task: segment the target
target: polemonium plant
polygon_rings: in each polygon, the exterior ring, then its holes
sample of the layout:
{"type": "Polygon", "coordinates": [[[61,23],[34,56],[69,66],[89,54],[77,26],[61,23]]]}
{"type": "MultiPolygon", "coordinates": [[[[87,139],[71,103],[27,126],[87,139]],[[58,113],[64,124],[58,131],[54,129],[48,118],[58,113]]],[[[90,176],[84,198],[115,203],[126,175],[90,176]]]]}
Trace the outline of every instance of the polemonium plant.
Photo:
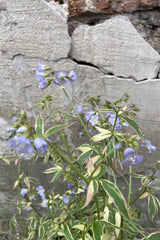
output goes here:
{"type": "MultiPolygon", "coordinates": [[[[157,190],[155,182],[160,180],[154,174],[146,175],[133,173],[132,169],[142,164],[145,160],[144,156],[140,153],[142,147],[149,152],[156,151],[156,146],[152,145],[150,140],[146,139],[138,125],[132,118],[137,110],[135,105],[128,106],[129,95],[127,93],[120,99],[113,103],[106,100],[104,104],[100,103],[100,96],[89,98],[90,108],[86,109],[82,105],[75,106],[64,88],[70,80],[73,85],[77,78],[74,70],[54,72],[43,63],[39,63],[36,72],[40,90],[42,91],[50,85],[56,84],[63,92],[71,106],[69,113],[61,114],[60,111],[56,114],[52,112],[52,96],[46,95],[40,104],[37,105],[49,111],[49,115],[53,118],[54,125],[46,130],[45,123],[41,113],[37,117],[34,127],[30,124],[24,111],[17,115],[7,132],[11,134],[8,144],[14,151],[16,155],[15,163],[18,168],[18,176],[15,176],[15,180],[14,188],[18,187],[18,202],[17,206],[19,210],[13,217],[10,222],[11,230],[10,234],[16,236],[16,232],[18,213],[21,217],[25,232],[21,233],[23,239],[50,240],[54,239],[81,240],[133,240],[136,236],[142,239],[147,239],[151,240],[160,239],[160,232],[148,233],[140,226],[139,221],[140,216],[139,209],[135,209],[135,203],[148,197],[148,214],[152,222],[156,216],[160,220],[160,202],[156,194],[157,190]],[[43,174],[48,174],[52,177],[50,184],[54,185],[58,183],[62,186],[56,193],[53,186],[50,190],[46,181],[42,183],[28,172],[25,171],[26,164],[33,162],[33,164],[42,164],[42,162],[39,156],[44,158],[43,163],[46,167],[43,174]],[[76,140],[71,144],[71,139],[67,137],[65,129],[73,127],[76,121],[81,125],[81,132],[74,132],[75,138],[81,139],[82,143],[80,146],[76,146],[76,140]],[[30,206],[32,212],[29,218],[24,221],[23,213],[26,206],[30,206]],[[141,186],[137,190],[135,195],[132,189],[134,178],[138,179],[141,186]],[[119,178],[123,178],[126,186],[119,186],[119,178]],[[130,127],[134,130],[135,134],[130,134],[130,127]],[[126,177],[126,172],[123,168],[127,169],[128,177],[126,177]]],[[[4,164],[8,164],[10,162],[4,157],[0,157],[4,164]]]]}

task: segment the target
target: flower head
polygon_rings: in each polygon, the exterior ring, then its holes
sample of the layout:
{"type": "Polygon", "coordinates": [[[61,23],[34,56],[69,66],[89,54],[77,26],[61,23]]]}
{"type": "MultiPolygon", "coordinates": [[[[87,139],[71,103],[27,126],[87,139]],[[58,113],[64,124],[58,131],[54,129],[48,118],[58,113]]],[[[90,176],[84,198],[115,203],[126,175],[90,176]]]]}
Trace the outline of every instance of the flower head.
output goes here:
{"type": "Polygon", "coordinates": [[[16,148],[17,152],[21,154],[27,154],[32,153],[33,150],[30,139],[25,138],[25,136],[23,135],[21,136],[15,136],[12,138],[8,140],[8,143],[9,147],[16,148]]]}
{"type": "Polygon", "coordinates": [[[62,71],[60,72],[56,72],[55,74],[56,80],[55,78],[55,83],[57,83],[59,85],[63,85],[61,86],[65,87],[68,81],[67,75],[66,71],[62,71]]]}
{"type": "Polygon", "coordinates": [[[48,200],[45,198],[44,198],[41,204],[43,208],[44,207],[47,208],[47,206],[48,200]]]}
{"type": "Polygon", "coordinates": [[[127,158],[122,162],[122,164],[126,164],[128,166],[137,164],[138,166],[143,160],[144,156],[142,155],[140,155],[136,154],[135,150],[133,148],[129,147],[130,148],[126,148],[124,152],[124,156],[127,158]]]}
{"type": "Polygon", "coordinates": [[[11,126],[7,126],[9,127],[6,127],[5,132],[8,133],[16,131],[17,129],[11,126]]]}
{"type": "Polygon", "coordinates": [[[99,122],[99,117],[96,113],[95,115],[91,116],[89,120],[89,123],[93,126],[97,125],[99,122]]]}
{"type": "Polygon", "coordinates": [[[21,196],[23,196],[23,197],[27,194],[28,190],[29,189],[23,188],[22,188],[20,192],[21,196]]]}
{"type": "MultiPolygon", "coordinates": [[[[83,110],[81,106],[79,104],[76,108],[76,110],[78,113],[79,114],[83,113],[83,110]]],[[[72,113],[72,115],[76,116],[77,115],[74,110],[74,108],[71,113],[72,113]]]]}
{"type": "Polygon", "coordinates": [[[86,121],[90,121],[88,120],[94,115],[94,111],[92,110],[88,110],[90,111],[86,111],[85,115],[86,119],[86,121]]]}
{"type": "Polygon", "coordinates": [[[34,140],[34,144],[38,152],[43,153],[44,153],[48,150],[48,146],[49,147],[47,142],[42,138],[37,138],[34,140]]]}
{"type": "Polygon", "coordinates": [[[44,195],[45,191],[44,187],[40,185],[41,186],[39,186],[36,188],[37,194],[41,196],[43,199],[45,195],[45,193],[44,195]]]}
{"type": "Polygon", "coordinates": [[[69,196],[65,194],[64,193],[62,199],[65,204],[68,204],[69,202],[69,196]]]}
{"type": "Polygon", "coordinates": [[[122,146],[121,145],[119,142],[115,147],[116,152],[117,151],[120,150],[122,146]]]}
{"type": "Polygon", "coordinates": [[[69,76],[69,80],[72,82],[74,82],[77,78],[77,77],[74,70],[71,70],[68,76],[69,76]]]}
{"type": "Polygon", "coordinates": [[[71,184],[70,182],[67,187],[69,189],[71,189],[73,186],[72,182],[71,184]]]}
{"type": "Polygon", "coordinates": [[[13,117],[11,119],[12,123],[14,123],[16,119],[19,119],[15,116],[11,116],[13,117]]]}
{"type": "Polygon", "coordinates": [[[150,154],[151,152],[156,150],[156,146],[154,146],[150,143],[152,142],[146,139],[145,140],[145,144],[142,144],[142,146],[146,146],[149,151],[150,154]]]}
{"type": "Polygon", "coordinates": [[[73,192],[69,195],[74,196],[75,196],[76,189],[75,187],[72,191],[73,192]]]}
{"type": "Polygon", "coordinates": [[[38,66],[36,70],[37,80],[38,82],[39,80],[39,87],[42,91],[45,87],[46,89],[46,86],[48,82],[44,77],[44,72],[43,71],[45,70],[46,66],[42,63],[38,63],[38,66]]]}

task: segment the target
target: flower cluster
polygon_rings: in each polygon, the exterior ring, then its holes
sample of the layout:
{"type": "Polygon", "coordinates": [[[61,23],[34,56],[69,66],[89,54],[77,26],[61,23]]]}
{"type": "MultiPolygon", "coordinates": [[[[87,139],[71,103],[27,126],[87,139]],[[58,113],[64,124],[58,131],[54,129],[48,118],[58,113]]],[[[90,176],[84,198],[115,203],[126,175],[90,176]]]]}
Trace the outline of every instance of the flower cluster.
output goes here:
{"type": "Polygon", "coordinates": [[[88,122],[93,126],[100,124],[99,123],[99,116],[97,112],[96,114],[93,110],[88,110],[90,111],[86,111],[85,115],[87,123],[88,122]]]}
{"type": "MultiPolygon", "coordinates": [[[[79,104],[76,108],[76,110],[78,114],[82,114],[83,113],[83,109],[79,104]]],[[[74,116],[78,115],[76,114],[74,108],[71,112],[73,116],[74,116]]]]}
{"type": "Polygon", "coordinates": [[[69,196],[74,197],[77,191],[78,194],[78,189],[83,189],[79,192],[84,192],[85,188],[86,190],[87,185],[83,179],[77,179],[78,183],[80,184],[80,188],[76,189],[78,188],[74,187],[73,183],[69,183],[67,187],[68,191],[67,190],[67,194],[63,194],[62,199],[65,204],[68,204],[70,200],[69,196]]]}
{"type": "Polygon", "coordinates": [[[68,81],[73,82],[75,81],[77,77],[74,70],[71,70],[68,74],[66,71],[62,71],[54,73],[54,72],[49,73],[45,73],[46,70],[50,70],[50,68],[46,66],[42,63],[39,62],[36,70],[37,80],[39,83],[39,87],[41,90],[45,89],[49,84],[50,86],[50,82],[54,80],[55,83],[61,86],[65,87],[68,81]]]}
{"type": "Polygon", "coordinates": [[[45,78],[44,75],[44,71],[46,67],[43,63],[39,63],[37,69],[36,70],[37,80],[39,83],[39,87],[42,91],[45,87],[46,89],[46,86],[48,82],[45,78]]]}
{"type": "Polygon", "coordinates": [[[149,151],[150,154],[151,152],[156,150],[156,146],[154,146],[150,143],[152,142],[146,139],[145,140],[145,144],[142,144],[142,146],[147,147],[147,148],[149,151]]]}
{"type": "MultiPolygon", "coordinates": [[[[48,150],[49,146],[47,142],[42,138],[37,135],[29,125],[23,126],[25,125],[19,125],[20,123],[20,119],[18,123],[14,123],[13,121],[13,126],[7,127],[5,131],[9,133],[12,133],[12,136],[14,133],[14,136],[9,139],[8,142],[9,147],[14,148],[17,152],[19,154],[25,154],[25,158],[26,157],[34,151],[34,148],[37,152],[44,153],[48,150]],[[32,135],[31,133],[32,131],[32,135]],[[17,127],[14,127],[15,126],[17,127]]],[[[15,119],[19,119],[16,117],[14,119],[15,122],[15,119]]]]}
{"type": "MultiPolygon", "coordinates": [[[[21,154],[25,154],[26,157],[33,152],[33,150],[32,141],[28,138],[27,138],[23,135],[19,136],[15,135],[14,137],[8,140],[8,143],[9,147],[14,148],[15,148],[18,153],[21,154]]],[[[41,153],[45,153],[48,149],[48,143],[42,138],[41,138],[38,137],[33,140],[33,144],[37,151],[41,153]]]]}

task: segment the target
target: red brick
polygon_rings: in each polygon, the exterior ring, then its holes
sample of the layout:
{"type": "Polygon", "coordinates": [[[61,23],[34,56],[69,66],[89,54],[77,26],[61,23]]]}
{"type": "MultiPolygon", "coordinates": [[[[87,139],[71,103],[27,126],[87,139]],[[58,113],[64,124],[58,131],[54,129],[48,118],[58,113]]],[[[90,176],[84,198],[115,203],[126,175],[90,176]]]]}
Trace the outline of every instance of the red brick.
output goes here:
{"type": "MultiPolygon", "coordinates": [[[[94,10],[95,13],[107,14],[111,14],[125,12],[134,12],[132,11],[147,9],[159,6],[158,0],[91,0],[93,5],[95,9],[94,10]]],[[[91,10],[87,10],[86,0],[69,0],[69,9],[70,17],[75,16],[79,16],[87,12],[91,10]]]]}

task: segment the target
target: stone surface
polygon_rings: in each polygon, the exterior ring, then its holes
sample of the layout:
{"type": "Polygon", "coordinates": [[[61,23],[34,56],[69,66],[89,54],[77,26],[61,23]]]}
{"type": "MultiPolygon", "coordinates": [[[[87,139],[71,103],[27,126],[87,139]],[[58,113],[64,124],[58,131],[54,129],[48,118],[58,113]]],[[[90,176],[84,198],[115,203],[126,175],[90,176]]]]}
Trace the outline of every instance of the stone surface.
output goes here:
{"type": "Polygon", "coordinates": [[[117,16],[105,21],[106,22],[93,26],[81,25],[73,32],[72,39],[71,56],[78,61],[82,61],[93,64],[99,68],[106,73],[111,73],[117,76],[126,77],[130,77],[138,81],[149,78],[156,78],[160,67],[160,55],[148,44],[144,40],[138,33],[131,23],[127,17],[117,16]]]}
{"type": "MultiPolygon", "coordinates": [[[[1,86],[0,93],[0,117],[2,118],[10,124],[9,120],[8,113],[18,110],[25,109],[29,115],[29,117],[36,118],[36,112],[33,105],[39,102],[44,94],[46,94],[50,90],[46,90],[42,93],[38,87],[35,71],[39,61],[44,61],[48,66],[50,61],[52,67],[56,66],[58,69],[58,62],[60,61],[59,70],[66,66],[70,71],[76,64],[63,60],[58,59],[66,59],[69,53],[71,40],[68,34],[67,18],[63,12],[61,7],[52,2],[48,3],[42,0],[34,0],[36,1],[28,0],[14,0],[16,1],[8,0],[9,1],[0,0],[0,77],[1,86]]],[[[63,94],[59,94],[59,98],[57,101],[57,96],[54,96],[57,102],[63,106],[64,100],[63,94]]],[[[4,150],[5,142],[2,138],[3,143],[0,148],[0,152],[4,150]]]]}
{"type": "Polygon", "coordinates": [[[79,16],[85,13],[91,12],[92,13],[111,14],[116,13],[127,12],[131,12],[139,10],[149,9],[160,6],[160,2],[157,0],[140,0],[142,1],[136,0],[111,0],[113,1],[107,0],[69,0],[69,9],[70,17],[77,16],[79,16]]]}

